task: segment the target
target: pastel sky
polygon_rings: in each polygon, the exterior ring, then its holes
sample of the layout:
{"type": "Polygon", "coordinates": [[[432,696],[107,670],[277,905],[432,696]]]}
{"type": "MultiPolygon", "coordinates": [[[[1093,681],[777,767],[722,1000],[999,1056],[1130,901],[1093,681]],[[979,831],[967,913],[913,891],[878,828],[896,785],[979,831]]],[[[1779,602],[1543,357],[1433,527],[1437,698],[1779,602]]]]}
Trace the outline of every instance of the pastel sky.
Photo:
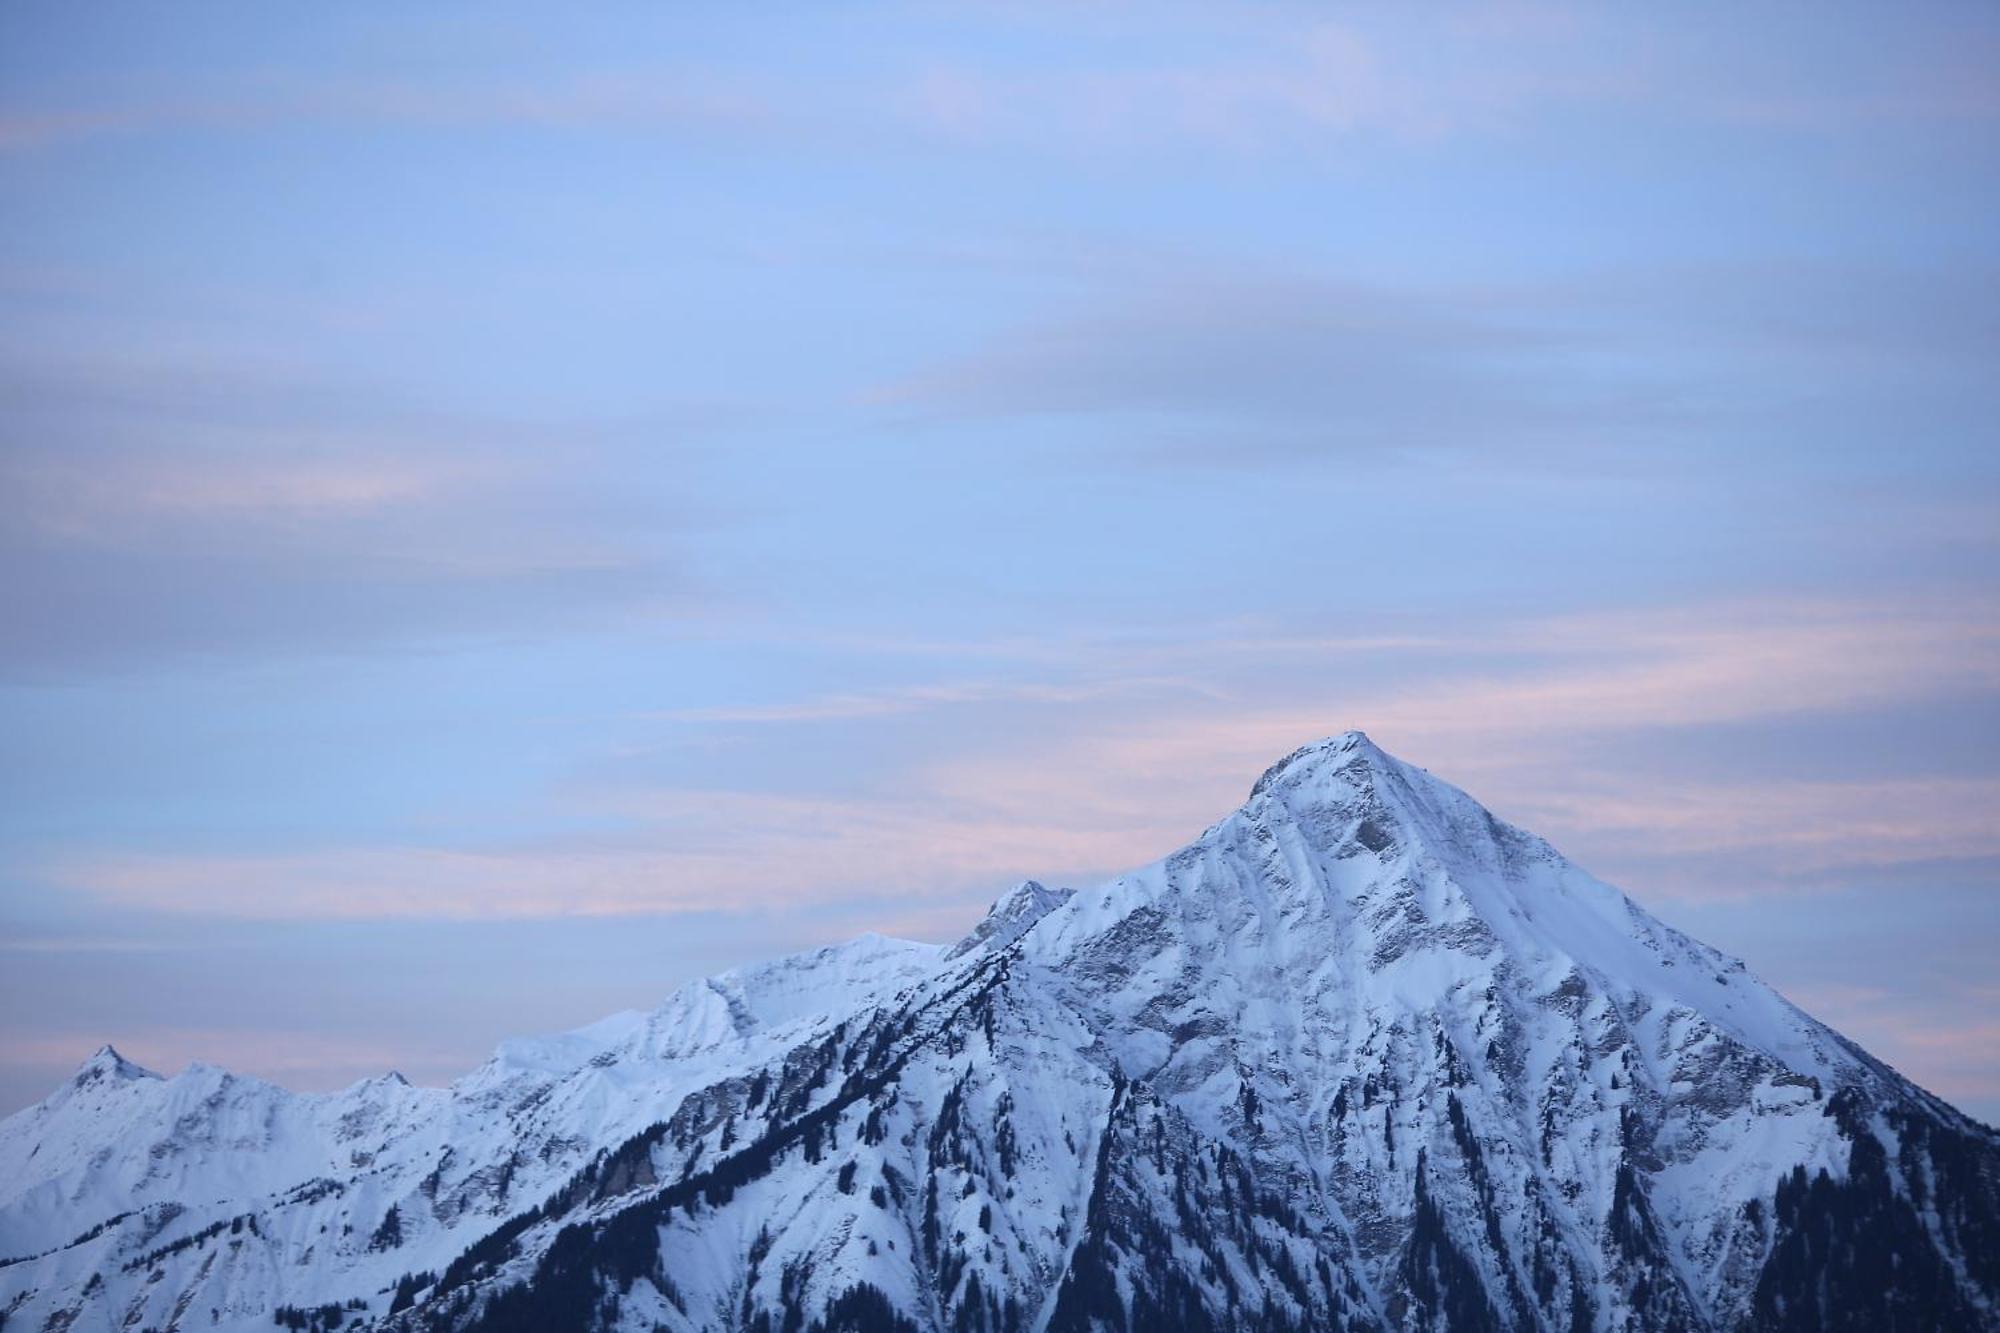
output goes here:
{"type": "Polygon", "coordinates": [[[1172,850],[1239,802],[1262,767],[1302,742],[1350,727],[1467,788],[1976,1115],[2000,1113],[2000,9],[1989,4],[1381,7],[1035,5],[518,7],[16,4],[0,7],[0,1112],[35,1101],[103,1040],[166,1071],[199,1057],[310,1089],[393,1069],[436,1082],[471,1068],[505,1035],[572,1027],[726,966],[871,930],[950,939],[1015,878],[1082,884],[1172,850]]]}

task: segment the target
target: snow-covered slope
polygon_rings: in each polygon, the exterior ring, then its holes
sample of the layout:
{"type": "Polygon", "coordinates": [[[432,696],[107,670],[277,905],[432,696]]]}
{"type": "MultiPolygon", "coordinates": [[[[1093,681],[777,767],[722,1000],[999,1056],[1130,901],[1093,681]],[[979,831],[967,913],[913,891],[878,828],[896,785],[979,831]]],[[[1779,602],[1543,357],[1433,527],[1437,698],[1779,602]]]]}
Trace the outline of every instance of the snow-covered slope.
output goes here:
{"type": "Polygon", "coordinates": [[[2000,1140],[1794,1008],[1735,962],[1677,933],[1455,789],[1349,733],[1300,750],[1268,771],[1244,806],[1164,861],[1075,895],[1024,883],[951,948],[869,938],[685,986],[660,1007],[552,1038],[513,1042],[449,1090],[414,1089],[393,1076],[313,1098],[201,1066],[164,1081],[102,1050],[47,1101],[0,1124],[0,1302],[11,1329],[351,1327],[408,1329],[1932,1329],[2000,1327],[2000,1140]]]}

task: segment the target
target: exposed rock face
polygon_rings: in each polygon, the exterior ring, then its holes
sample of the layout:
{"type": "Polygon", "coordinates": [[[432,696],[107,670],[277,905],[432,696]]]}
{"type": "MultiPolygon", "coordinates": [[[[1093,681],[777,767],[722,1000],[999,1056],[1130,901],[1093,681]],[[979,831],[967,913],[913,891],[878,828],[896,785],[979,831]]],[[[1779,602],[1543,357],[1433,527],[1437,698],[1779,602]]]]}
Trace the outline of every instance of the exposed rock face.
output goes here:
{"type": "Polygon", "coordinates": [[[1300,750],[1264,774],[1247,803],[1181,852],[1107,885],[1071,895],[1023,883],[950,949],[870,938],[686,986],[661,1007],[556,1038],[514,1043],[449,1091],[379,1079],[330,1097],[302,1097],[205,1067],[162,1081],[103,1051],[48,1101],[0,1125],[0,1302],[15,1328],[271,1327],[274,1308],[297,1327],[362,1320],[390,1329],[1051,1329],[1634,1330],[2000,1328],[2000,1139],[1798,1011],[1731,960],[1679,934],[1459,792],[1350,733],[1300,750]]]}

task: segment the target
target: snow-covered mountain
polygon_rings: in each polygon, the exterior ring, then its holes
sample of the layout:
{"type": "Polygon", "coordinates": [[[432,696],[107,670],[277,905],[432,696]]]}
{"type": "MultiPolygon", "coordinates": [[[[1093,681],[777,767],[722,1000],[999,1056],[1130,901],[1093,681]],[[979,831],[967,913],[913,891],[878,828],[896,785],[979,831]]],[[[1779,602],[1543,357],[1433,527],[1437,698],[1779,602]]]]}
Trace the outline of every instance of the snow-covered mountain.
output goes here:
{"type": "Polygon", "coordinates": [[[950,948],[871,937],[684,986],[660,1007],[545,1040],[514,1041],[450,1089],[416,1089],[393,1075],[310,1097],[201,1065],[164,1080],[103,1049],[49,1099],[0,1123],[0,1302],[8,1331],[370,1326],[385,1330],[1421,1330],[2000,1329],[2000,1136],[1926,1093],[1763,986],[1741,964],[1681,935],[1460,792],[1351,733],[1301,749],[1266,772],[1244,806],[1164,861],[1077,894],[1024,883],[950,948]]]}

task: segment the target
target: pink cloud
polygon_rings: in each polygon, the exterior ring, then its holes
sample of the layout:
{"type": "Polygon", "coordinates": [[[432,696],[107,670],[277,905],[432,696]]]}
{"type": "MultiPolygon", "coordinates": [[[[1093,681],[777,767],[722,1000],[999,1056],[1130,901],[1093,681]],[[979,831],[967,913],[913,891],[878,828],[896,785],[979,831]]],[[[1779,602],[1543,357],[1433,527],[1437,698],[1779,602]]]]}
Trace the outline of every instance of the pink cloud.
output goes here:
{"type": "Polygon", "coordinates": [[[52,879],[107,901],[152,909],[255,919],[460,919],[620,915],[640,913],[760,910],[867,895],[949,896],[1040,864],[1111,866],[1142,862],[1163,850],[1137,829],[1017,820],[1002,812],[947,805],[699,792],[653,792],[628,795],[613,811],[641,822],[650,845],[639,849],[508,849],[463,851],[418,847],[354,848],[266,857],[135,856],[79,858],[51,867],[52,879]]]}
{"type": "Polygon", "coordinates": [[[1869,1049],[1893,1059],[1900,1072],[1957,1105],[1991,1104],[2000,1097],[2000,1023],[1974,1003],[1968,1012],[1952,1015],[1938,1005],[1906,1000],[1877,989],[1834,985],[1804,985],[1787,988],[1788,994],[1804,1008],[1869,1049]]]}
{"type": "Polygon", "coordinates": [[[23,152],[101,137],[188,131],[233,132],[280,126],[331,123],[414,127],[529,126],[557,129],[608,127],[671,129],[761,122],[770,114],[767,100],[751,83],[692,69],[581,73],[543,83],[479,84],[357,82],[302,88],[292,85],[254,85],[204,98],[176,97],[120,104],[0,115],[0,152],[23,152]]]}
{"type": "Polygon", "coordinates": [[[1582,757],[1586,744],[1625,732],[1864,708],[2000,686],[1993,621],[1905,607],[1746,605],[1639,615],[1576,617],[1513,626],[1482,641],[1490,659],[1539,651],[1539,664],[1503,675],[1420,648],[1424,682],[1336,691],[1296,677],[1247,699],[1209,685],[1214,673],[1172,651],[1136,653],[1173,674],[1117,677],[1120,649],[1103,649],[1075,685],[948,684],[699,714],[703,722],[763,728],[936,711],[1004,709],[1019,725],[985,727],[976,746],[951,734],[877,791],[792,794],[615,786],[573,790],[564,798],[579,810],[624,821],[619,841],[582,846],[362,847],[263,857],[75,856],[52,869],[56,882],[132,906],[255,918],[479,918],[766,909],[897,895],[944,907],[1015,876],[1110,874],[1167,853],[1239,802],[1261,768],[1306,740],[1359,725],[1387,747],[1464,785],[1509,816],[1555,839],[1639,857],[1738,856],[1737,882],[1632,885],[1666,892],[1747,892],[1819,868],[2000,855],[2000,783],[1987,779],[1665,779],[1612,771],[1582,757]]]}

